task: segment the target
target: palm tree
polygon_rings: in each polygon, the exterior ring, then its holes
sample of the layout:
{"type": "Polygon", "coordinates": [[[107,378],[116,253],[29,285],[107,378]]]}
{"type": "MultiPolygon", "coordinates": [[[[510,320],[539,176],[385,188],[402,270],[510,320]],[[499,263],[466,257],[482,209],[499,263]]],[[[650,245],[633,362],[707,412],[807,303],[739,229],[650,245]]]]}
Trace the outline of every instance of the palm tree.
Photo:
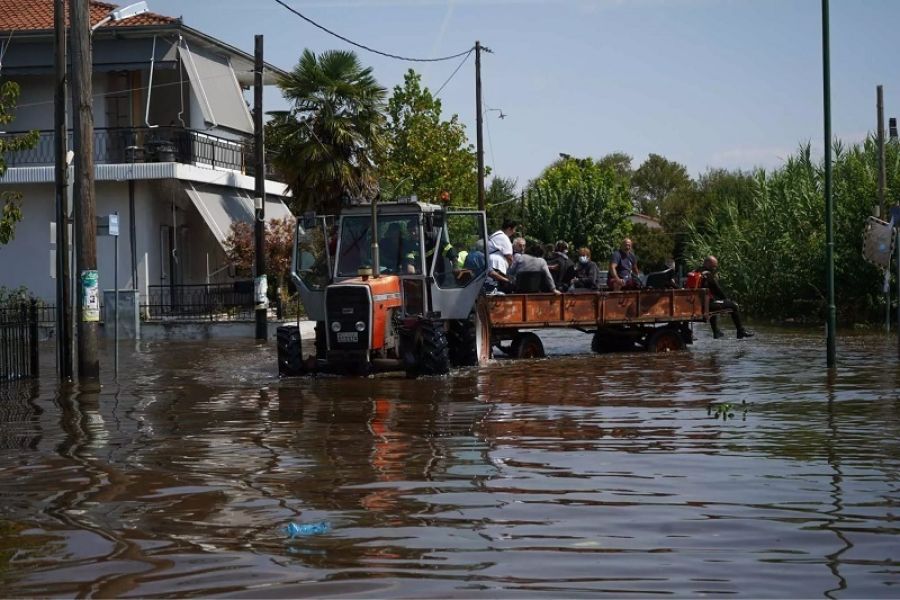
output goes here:
{"type": "Polygon", "coordinates": [[[335,50],[317,55],[306,48],[295,68],[278,82],[284,97],[291,102],[291,110],[274,112],[266,130],[274,166],[286,180],[293,194],[295,214],[315,210],[334,214],[341,210],[341,196],[372,197],[376,188],[376,178],[372,158],[380,149],[383,142],[385,89],[378,85],[370,68],[363,68],[354,52],[335,50]]]}

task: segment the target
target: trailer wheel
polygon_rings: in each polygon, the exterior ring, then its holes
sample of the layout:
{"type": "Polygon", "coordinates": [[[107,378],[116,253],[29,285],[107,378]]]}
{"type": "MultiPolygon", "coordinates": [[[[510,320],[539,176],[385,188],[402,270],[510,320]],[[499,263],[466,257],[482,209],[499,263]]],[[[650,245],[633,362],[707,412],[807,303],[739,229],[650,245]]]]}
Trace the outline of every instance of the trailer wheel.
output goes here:
{"type": "Polygon", "coordinates": [[[648,352],[654,352],[658,353],[665,352],[679,351],[685,349],[685,343],[680,332],[678,330],[666,327],[662,327],[657,329],[649,335],[646,344],[646,348],[648,352]]]}
{"type": "Polygon", "coordinates": [[[409,376],[427,375],[426,376],[447,374],[450,369],[450,362],[447,338],[444,332],[442,323],[438,321],[423,320],[417,326],[414,336],[413,359],[414,363],[406,369],[409,376]]]}
{"type": "Polygon", "coordinates": [[[277,350],[279,375],[285,377],[302,375],[306,373],[306,369],[303,363],[301,337],[299,327],[295,325],[285,325],[277,327],[277,350]]]}
{"type": "Polygon", "coordinates": [[[529,332],[525,332],[517,335],[512,344],[511,349],[511,355],[515,358],[521,359],[538,358],[542,358],[546,357],[543,345],[540,339],[536,334],[529,332]]]}

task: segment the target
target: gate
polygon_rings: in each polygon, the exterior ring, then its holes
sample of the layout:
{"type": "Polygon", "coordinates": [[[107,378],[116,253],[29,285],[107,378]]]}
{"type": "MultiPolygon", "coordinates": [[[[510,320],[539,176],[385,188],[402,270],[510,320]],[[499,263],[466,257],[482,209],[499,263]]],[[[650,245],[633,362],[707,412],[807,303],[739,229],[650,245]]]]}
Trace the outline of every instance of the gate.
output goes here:
{"type": "Polygon", "coordinates": [[[37,300],[31,300],[29,304],[8,304],[0,307],[0,382],[26,378],[35,378],[39,376],[38,327],[37,300]]]}

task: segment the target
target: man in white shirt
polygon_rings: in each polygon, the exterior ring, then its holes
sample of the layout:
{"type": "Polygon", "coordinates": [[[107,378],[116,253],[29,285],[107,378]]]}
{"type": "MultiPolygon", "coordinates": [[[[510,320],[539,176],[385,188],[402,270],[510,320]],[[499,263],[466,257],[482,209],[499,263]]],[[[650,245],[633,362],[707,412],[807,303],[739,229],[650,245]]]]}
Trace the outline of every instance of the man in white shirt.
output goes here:
{"type": "MultiPolygon", "coordinates": [[[[489,256],[496,254],[504,258],[507,266],[512,264],[513,255],[513,251],[511,239],[519,223],[509,219],[505,219],[501,228],[489,236],[488,245],[488,252],[489,256]]],[[[505,274],[506,270],[505,267],[502,272],[505,274]]]]}

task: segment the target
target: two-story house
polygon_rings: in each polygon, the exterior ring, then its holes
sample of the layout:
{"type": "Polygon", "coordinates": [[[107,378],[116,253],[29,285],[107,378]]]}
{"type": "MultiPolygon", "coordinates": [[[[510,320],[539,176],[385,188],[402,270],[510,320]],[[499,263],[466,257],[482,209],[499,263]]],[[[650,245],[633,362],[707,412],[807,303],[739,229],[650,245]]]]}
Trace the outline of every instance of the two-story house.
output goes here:
{"type": "MultiPolygon", "coordinates": [[[[93,34],[93,90],[95,133],[96,214],[119,213],[119,288],[139,290],[143,302],[153,287],[228,281],[229,271],[223,243],[234,220],[252,221],[254,205],[253,122],[244,93],[253,85],[253,56],[169,17],[146,13],[97,27],[93,34]]],[[[55,219],[53,132],[53,0],[0,0],[0,80],[14,80],[22,87],[14,121],[5,133],[40,130],[40,141],[35,149],[5,155],[9,169],[0,182],[0,190],[21,191],[24,218],[16,227],[15,240],[0,249],[0,286],[23,286],[52,303],[55,296],[55,263],[51,224],[55,219]]],[[[113,288],[114,243],[110,237],[97,238],[100,288],[113,288]]],[[[286,185],[267,179],[266,219],[290,215],[282,200],[288,194],[286,185]]],[[[99,23],[115,6],[107,3],[91,1],[91,24],[99,23]]],[[[282,72],[266,64],[264,83],[271,86],[282,72]]]]}

